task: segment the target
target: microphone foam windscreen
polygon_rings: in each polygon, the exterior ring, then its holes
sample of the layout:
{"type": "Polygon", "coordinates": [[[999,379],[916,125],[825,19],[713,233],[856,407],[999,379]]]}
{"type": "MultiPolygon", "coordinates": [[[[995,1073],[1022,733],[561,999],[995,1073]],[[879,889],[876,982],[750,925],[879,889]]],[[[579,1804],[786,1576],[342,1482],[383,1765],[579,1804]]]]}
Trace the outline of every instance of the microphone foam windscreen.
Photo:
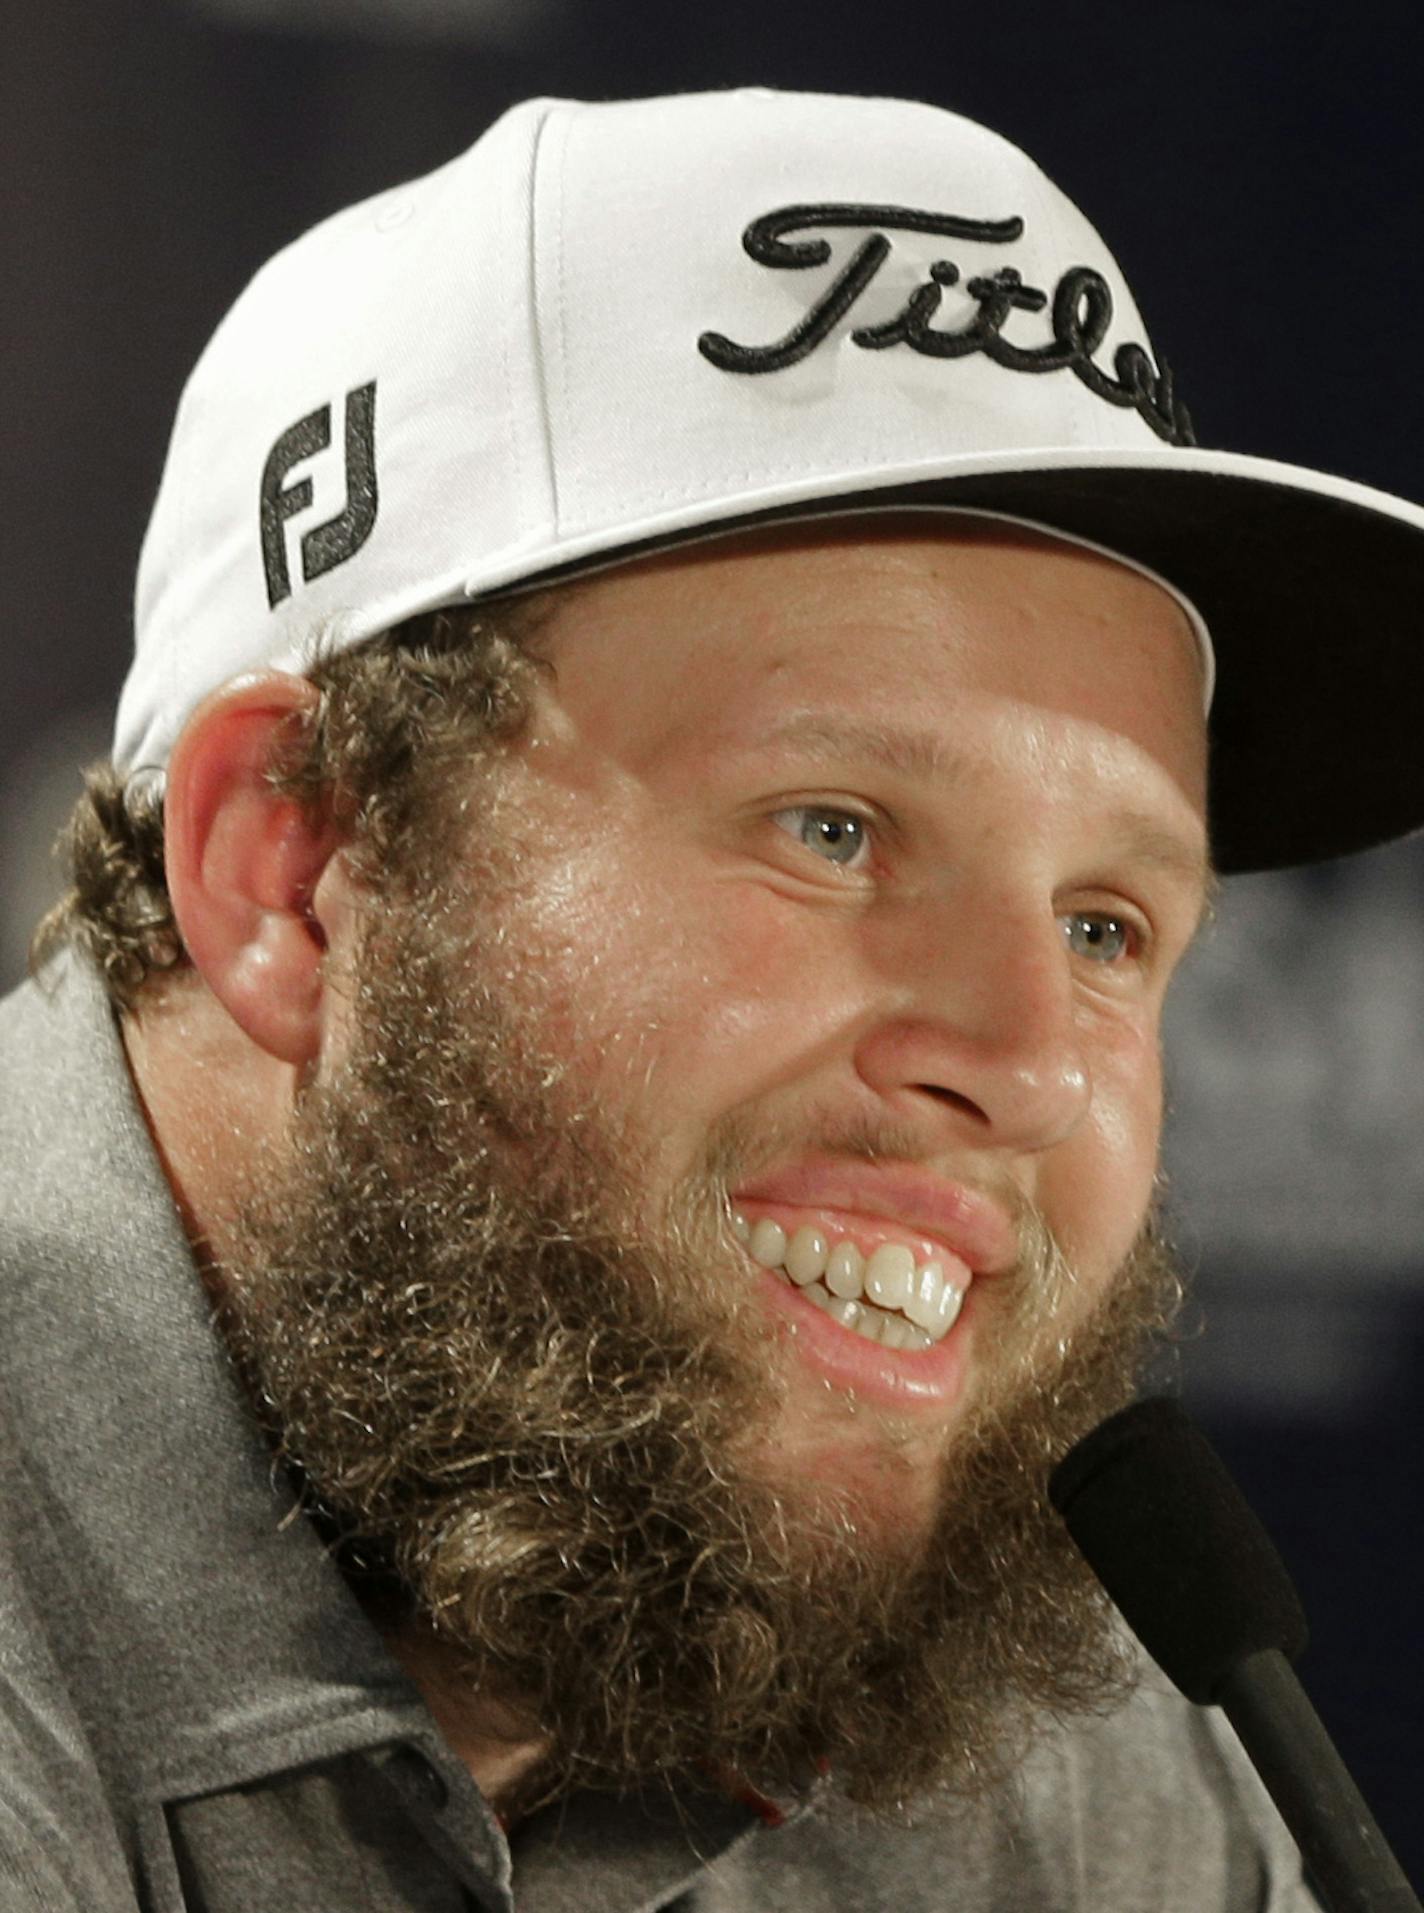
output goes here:
{"type": "Polygon", "coordinates": [[[1113,1415],[1078,1444],[1055,1469],[1049,1494],[1077,1545],[1131,1628],[1158,1665],[1193,1702],[1209,1704],[1232,1667],[1254,1652],[1277,1647],[1293,1660],[1304,1648],[1308,1632],[1299,1599],[1277,1551],[1215,1450],[1175,1400],[1154,1397],[1113,1415]]]}

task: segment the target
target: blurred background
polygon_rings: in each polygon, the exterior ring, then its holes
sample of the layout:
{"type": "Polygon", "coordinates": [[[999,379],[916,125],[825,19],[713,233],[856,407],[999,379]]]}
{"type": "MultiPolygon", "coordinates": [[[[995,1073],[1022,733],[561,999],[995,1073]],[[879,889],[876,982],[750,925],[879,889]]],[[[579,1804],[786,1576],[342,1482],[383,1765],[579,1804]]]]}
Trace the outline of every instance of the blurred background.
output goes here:
{"type": "MultiPolygon", "coordinates": [[[[5,425],[0,440],[0,988],[20,979],[29,927],[56,887],[48,848],[86,760],[103,752],[128,649],[131,576],[182,378],[243,281],[271,251],[328,211],[449,158],[513,101],[540,92],[594,98],[749,83],[911,95],[971,114],[1025,145],[1104,230],[1206,443],[1311,464],[1423,501],[1424,51],[1417,0],[1325,6],[1310,0],[1196,0],[973,8],[912,0],[866,8],[806,4],[671,6],[664,0],[45,0],[0,0],[0,349],[5,425]]],[[[1234,881],[1181,986],[1169,1031],[1171,1203],[1195,1286],[1177,1357],[1182,1387],[1244,1481],[1297,1574],[1314,1630],[1302,1675],[1408,1869],[1424,1879],[1424,1493],[1424,846],[1415,842],[1308,872],[1234,881]]],[[[1342,632],[1338,671],[1352,669],[1349,632],[1342,632]]]]}

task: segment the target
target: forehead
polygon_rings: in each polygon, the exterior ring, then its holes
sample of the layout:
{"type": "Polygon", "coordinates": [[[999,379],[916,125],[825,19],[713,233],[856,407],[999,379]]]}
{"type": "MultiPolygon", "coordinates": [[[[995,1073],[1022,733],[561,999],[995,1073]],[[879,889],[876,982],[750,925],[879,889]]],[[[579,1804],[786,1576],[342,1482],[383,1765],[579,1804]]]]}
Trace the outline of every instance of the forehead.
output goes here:
{"type": "Polygon", "coordinates": [[[1091,734],[1151,758],[1199,810],[1206,794],[1202,663],[1190,622],[1173,597],[1138,572],[1092,552],[1025,530],[917,515],[787,527],[701,546],[613,570],[572,588],[551,622],[550,643],[561,701],[581,726],[624,751],[705,747],[722,728],[795,721],[808,742],[820,720],[854,715],[861,725],[952,747],[978,729],[1037,725],[1043,737],[1091,734]]]}

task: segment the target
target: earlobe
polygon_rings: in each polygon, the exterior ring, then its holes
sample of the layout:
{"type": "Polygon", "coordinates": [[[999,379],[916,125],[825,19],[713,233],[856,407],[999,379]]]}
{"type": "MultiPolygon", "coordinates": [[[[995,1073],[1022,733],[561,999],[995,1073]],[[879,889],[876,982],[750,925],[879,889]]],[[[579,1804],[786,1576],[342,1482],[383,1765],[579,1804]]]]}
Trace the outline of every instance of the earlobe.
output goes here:
{"type": "Polygon", "coordinates": [[[307,680],[286,673],[266,672],[239,679],[210,696],[191,717],[172,753],[165,797],[166,863],[175,918],[192,961],[213,994],[253,1042],[279,1060],[301,1067],[314,1059],[320,1048],[328,926],[319,922],[313,902],[319,881],[346,838],[333,817],[274,789],[270,775],[295,724],[317,705],[319,694],[307,680]]]}

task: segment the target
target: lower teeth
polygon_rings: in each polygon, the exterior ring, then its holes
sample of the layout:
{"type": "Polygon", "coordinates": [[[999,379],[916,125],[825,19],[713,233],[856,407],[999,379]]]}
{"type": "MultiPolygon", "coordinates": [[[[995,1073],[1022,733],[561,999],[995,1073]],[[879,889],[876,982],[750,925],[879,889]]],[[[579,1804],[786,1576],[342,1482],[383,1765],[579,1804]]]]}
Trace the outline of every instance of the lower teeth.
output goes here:
{"type": "MultiPolygon", "coordinates": [[[[843,1326],[867,1340],[887,1347],[918,1351],[935,1346],[934,1338],[902,1317],[863,1301],[833,1297],[819,1279],[800,1288],[799,1292],[843,1326]]],[[[797,1287],[787,1277],[788,1286],[797,1287]]]]}

